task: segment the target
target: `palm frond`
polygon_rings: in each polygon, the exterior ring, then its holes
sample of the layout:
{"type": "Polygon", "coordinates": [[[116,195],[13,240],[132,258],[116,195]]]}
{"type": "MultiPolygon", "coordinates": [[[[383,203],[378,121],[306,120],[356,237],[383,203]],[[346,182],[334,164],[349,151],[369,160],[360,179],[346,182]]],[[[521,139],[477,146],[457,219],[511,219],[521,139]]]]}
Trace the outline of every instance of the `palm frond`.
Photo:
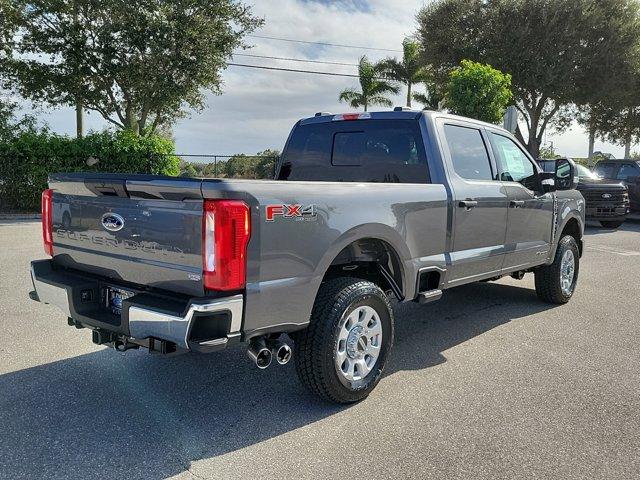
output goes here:
{"type": "Polygon", "coordinates": [[[342,91],[339,96],[339,101],[348,103],[352,107],[357,108],[365,104],[364,99],[362,93],[359,92],[351,88],[342,91]]]}
{"type": "Polygon", "coordinates": [[[378,95],[386,93],[390,93],[397,94],[400,90],[399,86],[390,83],[382,80],[376,80],[371,86],[368,92],[368,96],[378,95]]]}
{"type": "Polygon", "coordinates": [[[386,97],[382,95],[374,95],[368,98],[368,103],[371,105],[379,105],[387,107],[389,107],[393,106],[393,102],[391,100],[386,97]]]}

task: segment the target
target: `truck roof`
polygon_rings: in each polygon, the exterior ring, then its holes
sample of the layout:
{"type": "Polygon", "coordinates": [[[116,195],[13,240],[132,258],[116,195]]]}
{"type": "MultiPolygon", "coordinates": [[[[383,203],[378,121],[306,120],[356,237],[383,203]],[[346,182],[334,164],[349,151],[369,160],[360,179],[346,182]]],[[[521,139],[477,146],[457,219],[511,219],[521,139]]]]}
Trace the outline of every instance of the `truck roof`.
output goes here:
{"type": "Polygon", "coordinates": [[[475,119],[451,114],[438,111],[426,110],[409,109],[405,107],[395,107],[398,109],[391,111],[359,112],[347,113],[339,113],[335,114],[326,112],[318,112],[315,116],[302,119],[299,123],[303,125],[345,120],[364,120],[368,119],[387,120],[413,120],[417,119],[421,116],[431,119],[440,118],[445,118],[472,123],[482,126],[507,131],[500,126],[475,119]]]}

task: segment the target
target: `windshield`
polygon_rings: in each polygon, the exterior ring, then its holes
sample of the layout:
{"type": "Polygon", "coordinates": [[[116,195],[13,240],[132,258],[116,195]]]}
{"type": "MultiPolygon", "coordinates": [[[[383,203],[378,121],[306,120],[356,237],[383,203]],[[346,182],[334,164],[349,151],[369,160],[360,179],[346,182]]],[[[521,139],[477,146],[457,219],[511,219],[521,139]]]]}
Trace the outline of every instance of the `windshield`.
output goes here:
{"type": "Polygon", "coordinates": [[[581,164],[577,164],[576,167],[577,167],[577,171],[579,178],[591,179],[596,180],[601,178],[600,176],[581,164]]]}

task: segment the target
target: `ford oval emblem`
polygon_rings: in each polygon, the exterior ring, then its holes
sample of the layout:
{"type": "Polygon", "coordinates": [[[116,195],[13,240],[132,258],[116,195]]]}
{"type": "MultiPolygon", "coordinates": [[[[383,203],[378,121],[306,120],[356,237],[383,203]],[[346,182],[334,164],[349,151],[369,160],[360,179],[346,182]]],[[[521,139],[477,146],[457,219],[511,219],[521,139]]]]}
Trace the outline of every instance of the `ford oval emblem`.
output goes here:
{"type": "Polygon", "coordinates": [[[603,195],[602,193],[602,198],[605,199],[609,199],[613,196],[612,195],[608,193],[604,193],[603,195]]]}
{"type": "Polygon", "coordinates": [[[124,227],[124,221],[123,217],[117,214],[113,213],[107,213],[102,216],[101,222],[103,227],[107,230],[112,232],[116,232],[120,230],[124,227]]]}

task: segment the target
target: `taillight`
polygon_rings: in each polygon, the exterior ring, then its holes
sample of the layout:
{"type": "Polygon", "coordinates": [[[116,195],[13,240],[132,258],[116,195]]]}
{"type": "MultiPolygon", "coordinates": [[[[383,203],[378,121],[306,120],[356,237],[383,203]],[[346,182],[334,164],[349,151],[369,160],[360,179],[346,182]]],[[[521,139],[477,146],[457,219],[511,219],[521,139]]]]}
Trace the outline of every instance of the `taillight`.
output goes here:
{"type": "Polygon", "coordinates": [[[250,212],[248,207],[244,202],[235,200],[205,200],[204,204],[203,229],[203,275],[204,287],[209,290],[236,290],[244,288],[246,281],[246,250],[250,235],[250,212]]]}
{"type": "Polygon", "coordinates": [[[42,193],[42,215],[41,219],[42,223],[44,250],[48,255],[53,256],[52,220],[53,200],[53,189],[45,189],[42,193]]]}

